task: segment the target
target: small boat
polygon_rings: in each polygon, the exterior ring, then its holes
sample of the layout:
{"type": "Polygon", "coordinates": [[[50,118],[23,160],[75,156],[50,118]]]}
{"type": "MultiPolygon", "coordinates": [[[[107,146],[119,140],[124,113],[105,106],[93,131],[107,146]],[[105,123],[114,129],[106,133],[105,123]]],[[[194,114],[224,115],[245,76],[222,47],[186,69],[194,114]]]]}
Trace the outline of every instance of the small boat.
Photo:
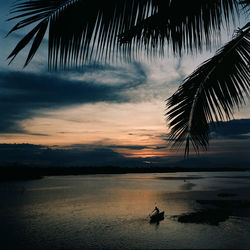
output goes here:
{"type": "Polygon", "coordinates": [[[157,222],[161,220],[164,220],[164,211],[161,212],[157,214],[154,214],[150,216],[150,222],[157,222]]]}

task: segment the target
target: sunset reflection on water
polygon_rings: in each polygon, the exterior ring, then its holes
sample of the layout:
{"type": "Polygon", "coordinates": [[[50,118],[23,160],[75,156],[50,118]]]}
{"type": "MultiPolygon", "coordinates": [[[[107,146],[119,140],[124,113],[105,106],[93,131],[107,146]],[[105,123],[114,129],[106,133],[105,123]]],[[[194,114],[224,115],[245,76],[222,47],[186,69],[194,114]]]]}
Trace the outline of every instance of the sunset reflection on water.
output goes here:
{"type": "Polygon", "coordinates": [[[222,223],[217,227],[208,225],[186,224],[179,223],[174,216],[195,211],[200,208],[197,199],[213,199],[217,197],[218,191],[223,189],[228,190],[237,189],[245,187],[245,193],[241,191],[241,195],[247,197],[249,193],[249,178],[235,178],[232,183],[232,178],[227,178],[228,173],[174,173],[170,174],[134,174],[50,177],[39,180],[23,182],[1,183],[0,187],[1,209],[0,213],[1,225],[1,233],[6,249],[14,249],[17,243],[20,249],[37,249],[37,245],[43,249],[114,248],[126,249],[137,248],[143,249],[150,248],[198,248],[214,248],[223,247],[232,248],[240,244],[244,247],[250,247],[246,240],[250,237],[249,226],[249,220],[235,216],[222,223]],[[165,212],[165,219],[157,225],[149,223],[149,213],[153,210],[155,205],[165,212]],[[232,229],[237,226],[237,230],[232,229]],[[245,230],[244,234],[240,233],[245,230]]]}

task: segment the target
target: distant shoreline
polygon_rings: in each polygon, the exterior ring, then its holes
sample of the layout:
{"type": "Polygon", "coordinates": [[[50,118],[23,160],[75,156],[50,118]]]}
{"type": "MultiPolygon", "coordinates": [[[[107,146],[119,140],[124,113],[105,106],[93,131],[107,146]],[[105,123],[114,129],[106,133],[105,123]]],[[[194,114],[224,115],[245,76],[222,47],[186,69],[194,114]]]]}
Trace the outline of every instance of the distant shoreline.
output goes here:
{"type": "Polygon", "coordinates": [[[201,168],[167,167],[137,167],[131,168],[107,166],[108,167],[37,167],[15,166],[9,167],[0,167],[0,181],[17,180],[27,180],[38,179],[42,178],[46,176],[56,176],[79,175],[84,175],[107,174],[117,174],[140,173],[166,173],[189,172],[222,172],[249,171],[250,168],[238,168],[232,167],[224,168],[201,168]]]}

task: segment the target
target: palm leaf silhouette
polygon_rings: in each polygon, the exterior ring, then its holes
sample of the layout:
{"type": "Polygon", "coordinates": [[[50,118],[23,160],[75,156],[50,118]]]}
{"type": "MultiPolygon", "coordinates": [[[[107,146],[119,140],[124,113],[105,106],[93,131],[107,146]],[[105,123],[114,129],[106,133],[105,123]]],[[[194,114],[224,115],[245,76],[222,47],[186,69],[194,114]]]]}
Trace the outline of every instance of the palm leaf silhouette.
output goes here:
{"type": "Polygon", "coordinates": [[[135,42],[139,46],[143,43],[146,49],[150,51],[155,48],[159,48],[160,55],[164,52],[164,48],[166,44],[171,47],[174,54],[180,54],[183,52],[191,52],[199,50],[202,50],[203,46],[210,48],[212,41],[217,38],[220,32],[221,26],[224,22],[224,20],[227,25],[231,16],[234,21],[234,10],[237,10],[237,5],[236,1],[189,1],[176,0],[172,1],[159,1],[158,10],[156,13],[136,24],[129,30],[119,35],[119,39],[122,44],[135,42]]]}
{"type": "Polygon", "coordinates": [[[78,65],[82,64],[91,60],[98,60],[115,59],[114,55],[122,55],[129,60],[132,57],[136,57],[138,51],[146,49],[147,55],[154,55],[158,51],[160,55],[163,55],[165,44],[166,43],[176,55],[185,51],[190,52],[197,50],[201,50],[205,45],[208,49],[211,46],[213,38],[217,37],[223,24],[229,22],[230,17],[234,18],[234,13],[237,8],[237,0],[191,0],[187,1],[179,0],[110,0],[106,1],[92,0],[38,0],[26,1],[20,0],[13,7],[11,14],[14,16],[8,20],[19,19],[18,23],[12,28],[9,34],[30,25],[32,26],[32,30],[20,41],[8,58],[13,60],[18,53],[34,38],[33,46],[27,59],[25,65],[28,64],[38,49],[48,27],[48,35],[49,39],[48,44],[48,62],[50,70],[56,70],[59,65],[62,69],[73,64],[78,65]]]}
{"type": "Polygon", "coordinates": [[[175,94],[168,99],[167,106],[169,110],[167,114],[171,130],[169,139],[174,140],[173,147],[180,147],[185,141],[185,154],[188,156],[191,142],[195,151],[199,152],[200,148],[207,149],[209,136],[209,123],[215,124],[215,122],[231,118],[235,107],[239,107],[244,101],[245,96],[249,96],[250,84],[250,73],[249,69],[250,55],[250,22],[246,26],[239,30],[233,39],[223,47],[210,59],[206,61],[191,74],[184,81],[175,94]]]}
{"type": "MultiPolygon", "coordinates": [[[[9,34],[30,25],[31,29],[9,55],[10,62],[15,58],[17,54],[33,40],[32,46],[25,62],[25,66],[31,61],[47,32],[48,36],[48,62],[49,70],[63,69],[73,65],[77,66],[93,60],[114,60],[122,55],[127,60],[136,58],[141,50],[145,50],[147,56],[164,55],[166,46],[175,55],[200,51],[204,48],[209,49],[220,33],[222,27],[229,24],[230,19],[234,20],[234,14],[238,12],[238,5],[242,5],[244,10],[249,11],[250,0],[191,0],[187,1],[181,0],[109,0],[105,1],[93,0],[19,0],[13,7],[11,14],[15,15],[8,20],[18,20],[17,24],[10,30],[9,34]]],[[[239,107],[244,101],[245,96],[249,93],[250,76],[249,67],[249,23],[240,30],[231,41],[218,51],[215,56],[205,62],[187,78],[178,90],[168,101],[167,105],[169,109],[167,113],[171,128],[170,139],[175,141],[174,146],[180,147],[186,141],[185,154],[189,154],[190,143],[198,153],[201,148],[206,149],[208,145],[210,123],[231,118],[235,107],[239,107]]]]}
{"type": "Polygon", "coordinates": [[[250,10],[250,0],[244,0],[239,2],[242,6],[244,10],[245,8],[248,13],[250,10]]]}

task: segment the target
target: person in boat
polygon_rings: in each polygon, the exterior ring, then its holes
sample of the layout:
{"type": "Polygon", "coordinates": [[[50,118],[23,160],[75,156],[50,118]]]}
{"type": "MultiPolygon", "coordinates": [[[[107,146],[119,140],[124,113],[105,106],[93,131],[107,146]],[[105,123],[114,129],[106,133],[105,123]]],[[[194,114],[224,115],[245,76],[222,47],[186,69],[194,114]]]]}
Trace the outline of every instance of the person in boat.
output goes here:
{"type": "Polygon", "coordinates": [[[160,211],[158,207],[156,206],[155,205],[155,209],[152,211],[155,212],[156,215],[158,215],[160,211]]]}

